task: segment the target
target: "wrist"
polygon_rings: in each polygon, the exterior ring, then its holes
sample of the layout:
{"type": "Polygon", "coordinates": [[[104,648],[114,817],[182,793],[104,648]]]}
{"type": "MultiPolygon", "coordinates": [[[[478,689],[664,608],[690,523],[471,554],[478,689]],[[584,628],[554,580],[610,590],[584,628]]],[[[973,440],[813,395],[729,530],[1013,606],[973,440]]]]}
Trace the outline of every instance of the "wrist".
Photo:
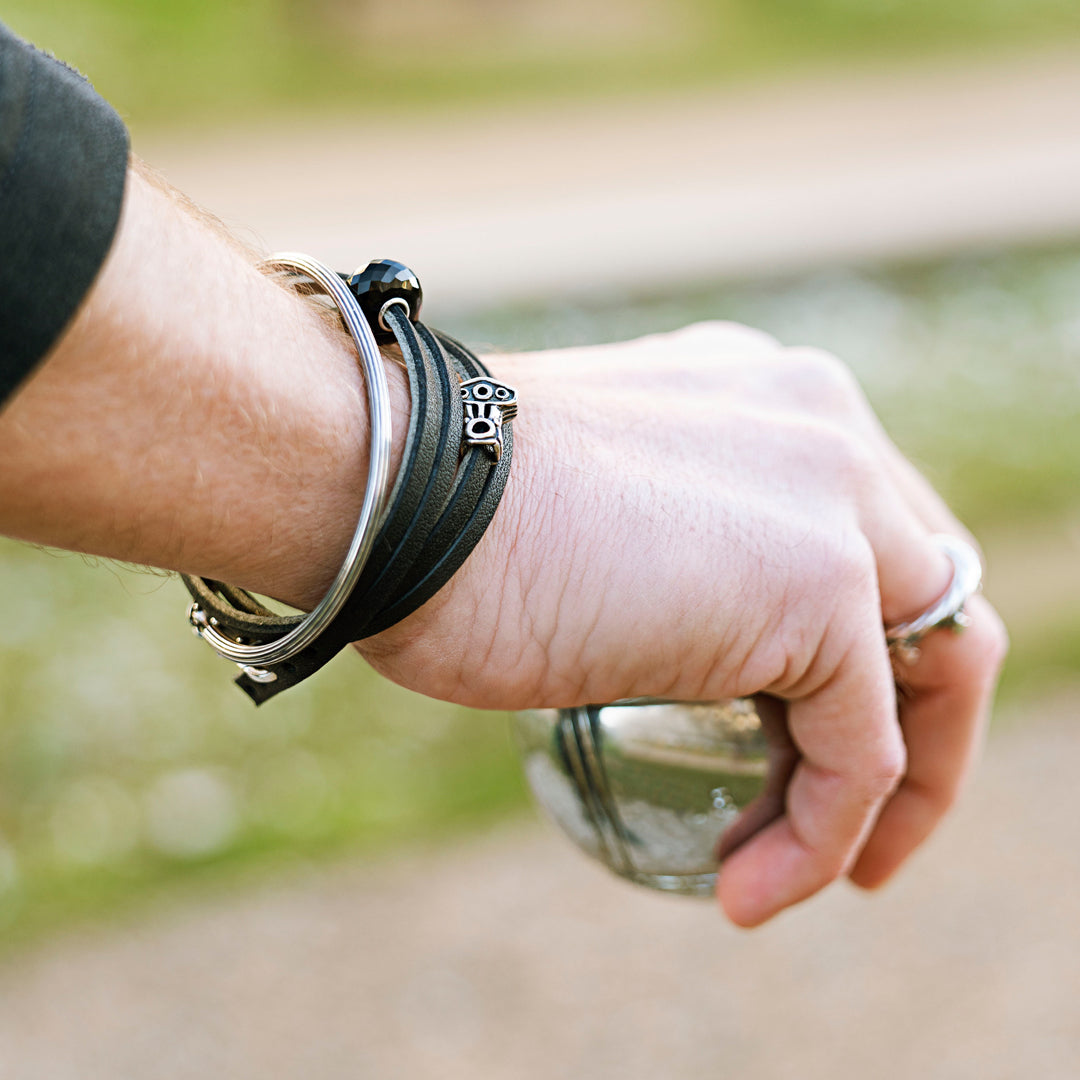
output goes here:
{"type": "MultiPolygon", "coordinates": [[[[323,410],[307,412],[289,440],[294,452],[303,459],[302,472],[309,479],[302,485],[290,482],[278,492],[291,524],[278,530],[266,548],[262,565],[239,566],[233,579],[223,575],[219,578],[282,600],[307,611],[320,601],[341,567],[357,527],[369,472],[370,425],[367,393],[353,341],[341,329],[323,325],[331,354],[315,360],[315,367],[324,373],[323,410]]],[[[402,460],[409,419],[410,400],[406,375],[390,349],[381,349],[391,403],[391,451],[389,473],[391,486],[402,460]]]]}

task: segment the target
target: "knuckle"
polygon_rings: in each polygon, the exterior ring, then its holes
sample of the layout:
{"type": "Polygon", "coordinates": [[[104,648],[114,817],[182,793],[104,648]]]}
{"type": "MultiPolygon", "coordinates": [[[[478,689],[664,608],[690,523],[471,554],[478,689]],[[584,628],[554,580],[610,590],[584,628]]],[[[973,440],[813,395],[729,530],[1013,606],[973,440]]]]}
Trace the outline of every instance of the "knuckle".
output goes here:
{"type": "Polygon", "coordinates": [[[853,596],[864,597],[877,592],[877,575],[876,560],[870,544],[863,535],[853,531],[832,537],[822,560],[824,571],[824,584],[835,596],[848,598],[853,596]]]}
{"type": "Polygon", "coordinates": [[[908,762],[906,745],[897,731],[896,737],[889,740],[879,749],[877,766],[872,772],[881,793],[887,794],[895,790],[906,774],[908,762]]]}
{"type": "Polygon", "coordinates": [[[879,472],[878,462],[873,450],[863,438],[849,429],[829,423],[820,423],[811,427],[811,436],[808,441],[808,452],[813,458],[813,464],[843,490],[860,491],[873,482],[879,472]]]}
{"type": "Polygon", "coordinates": [[[672,336],[683,341],[718,351],[747,351],[757,353],[774,353],[782,348],[775,338],[763,331],[730,321],[720,320],[705,320],[690,324],[674,332],[672,336]]]}
{"type": "Polygon", "coordinates": [[[877,561],[871,544],[862,533],[853,530],[839,546],[836,557],[839,568],[844,580],[857,589],[863,590],[871,588],[877,593],[877,561]]]}
{"type": "Polygon", "coordinates": [[[861,764],[860,769],[849,780],[860,804],[867,808],[874,807],[894,792],[902,781],[907,771],[907,753],[905,744],[897,731],[895,737],[881,741],[861,764]]]}
{"type": "Polygon", "coordinates": [[[782,364],[789,392],[809,407],[829,414],[849,412],[863,397],[862,391],[851,369],[842,361],[827,351],[812,347],[792,347],[784,350],[782,364]]]}

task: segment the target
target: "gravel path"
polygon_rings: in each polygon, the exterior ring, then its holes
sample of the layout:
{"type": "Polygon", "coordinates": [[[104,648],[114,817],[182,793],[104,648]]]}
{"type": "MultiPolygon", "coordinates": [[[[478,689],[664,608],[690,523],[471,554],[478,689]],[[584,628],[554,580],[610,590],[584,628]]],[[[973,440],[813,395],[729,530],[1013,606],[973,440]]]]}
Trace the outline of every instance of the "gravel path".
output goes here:
{"type": "Polygon", "coordinates": [[[1080,1072],[1080,832],[1075,775],[1080,758],[1080,700],[1047,702],[996,733],[976,783],[946,830],[896,884],[873,899],[841,887],[751,934],[726,926],[709,903],[659,897],[607,877],[542,827],[521,824],[463,844],[393,862],[340,866],[246,895],[214,900],[127,926],[67,938],[8,967],[0,977],[0,1077],[22,1080],[232,1080],[432,1077],[441,1080],[524,1080],[576,1075],[596,1080],[746,1076],[759,1080],[968,1080],[1073,1080],[1080,1072]]]}

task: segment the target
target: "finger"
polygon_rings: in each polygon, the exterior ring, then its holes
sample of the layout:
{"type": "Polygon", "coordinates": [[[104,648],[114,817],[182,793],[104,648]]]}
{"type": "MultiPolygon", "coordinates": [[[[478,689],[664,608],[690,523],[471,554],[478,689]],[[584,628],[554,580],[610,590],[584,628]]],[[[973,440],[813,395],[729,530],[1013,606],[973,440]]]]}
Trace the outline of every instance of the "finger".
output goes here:
{"type": "Polygon", "coordinates": [[[859,526],[870,543],[875,559],[882,621],[886,624],[903,622],[929,607],[946,591],[953,574],[952,562],[934,541],[923,520],[896,485],[891,470],[886,467],[875,450],[861,438],[842,438],[839,443],[839,483],[845,483],[853,493],[858,510],[859,526]]]}
{"type": "Polygon", "coordinates": [[[726,859],[744,842],[783,815],[787,788],[800,758],[798,750],[791,738],[788,727],[786,703],[769,695],[756,695],[755,705],[769,749],[768,771],[763,789],[754,799],[741,810],[735,822],[724,831],[716,854],[719,861],[726,859]]]}
{"type": "Polygon", "coordinates": [[[932,533],[947,533],[958,536],[979,550],[977,541],[955,516],[935,489],[910,460],[905,457],[892,440],[868,402],[861,398],[856,407],[856,421],[867,440],[874,446],[899,495],[927,530],[932,533]]]}
{"type": "Polygon", "coordinates": [[[886,625],[895,625],[911,619],[934,604],[948,589],[954,573],[953,564],[922,523],[900,499],[890,481],[877,494],[878,500],[889,503],[888,510],[875,520],[868,517],[863,517],[862,524],[875,555],[880,594],[880,620],[886,625]]]}
{"type": "Polygon", "coordinates": [[[891,479],[896,492],[929,532],[945,532],[960,536],[977,548],[974,538],[964,528],[930,484],[896,447],[863,393],[851,370],[831,354],[813,347],[795,347],[783,350],[777,364],[782,380],[774,390],[777,400],[796,402],[800,409],[808,407],[849,429],[854,429],[873,450],[891,479]]]}
{"type": "Polygon", "coordinates": [[[928,524],[925,505],[928,495],[898,463],[902,461],[867,402],[850,370],[833,356],[818,349],[802,347],[783,350],[773,366],[777,381],[770,386],[780,412],[793,410],[802,438],[819,463],[819,477],[829,488],[849,495],[857,508],[859,526],[872,545],[876,558],[883,619],[887,622],[901,622],[935,601],[949,585],[952,564],[929,538],[932,531],[960,532],[958,523],[933,515],[934,526],[928,524]],[[817,422],[807,427],[807,416],[816,417],[817,422]]]}
{"type": "Polygon", "coordinates": [[[884,444],[882,454],[894,483],[912,510],[928,530],[935,533],[947,533],[960,537],[981,554],[981,549],[976,539],[955,516],[935,489],[911,462],[904,457],[887,436],[882,433],[884,444]]]}
{"type": "Polygon", "coordinates": [[[900,698],[900,718],[908,750],[908,767],[905,779],[885,807],[850,876],[855,883],[869,889],[883,884],[933,831],[955,800],[973,766],[987,725],[994,688],[1006,648],[1007,637],[998,616],[982,597],[973,597],[966,606],[973,623],[962,635],[938,630],[924,640],[918,661],[904,672],[906,692],[900,698]]]}
{"type": "Polygon", "coordinates": [[[740,926],[755,926],[820,889],[850,868],[880,810],[904,772],[905,751],[896,717],[893,678],[875,604],[863,606],[861,617],[852,614],[850,633],[825,682],[789,705],[790,733],[802,756],[789,784],[783,816],[749,839],[724,862],[718,880],[718,900],[729,917],[740,926]]]}

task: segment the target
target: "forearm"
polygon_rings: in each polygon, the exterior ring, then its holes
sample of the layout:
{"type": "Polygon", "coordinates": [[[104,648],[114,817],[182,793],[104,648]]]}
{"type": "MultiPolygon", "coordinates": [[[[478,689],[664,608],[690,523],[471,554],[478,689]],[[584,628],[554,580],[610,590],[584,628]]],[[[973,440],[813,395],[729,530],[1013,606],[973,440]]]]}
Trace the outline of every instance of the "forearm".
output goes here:
{"type": "MultiPolygon", "coordinates": [[[[305,605],[317,599],[339,566],[355,526],[367,471],[367,404],[355,347],[317,311],[259,273],[246,253],[134,168],[113,250],[83,308],[47,360],[0,416],[0,532],[26,540],[211,576],[305,605]]],[[[388,366],[397,417],[406,410],[404,384],[394,365],[388,366]]]]}

